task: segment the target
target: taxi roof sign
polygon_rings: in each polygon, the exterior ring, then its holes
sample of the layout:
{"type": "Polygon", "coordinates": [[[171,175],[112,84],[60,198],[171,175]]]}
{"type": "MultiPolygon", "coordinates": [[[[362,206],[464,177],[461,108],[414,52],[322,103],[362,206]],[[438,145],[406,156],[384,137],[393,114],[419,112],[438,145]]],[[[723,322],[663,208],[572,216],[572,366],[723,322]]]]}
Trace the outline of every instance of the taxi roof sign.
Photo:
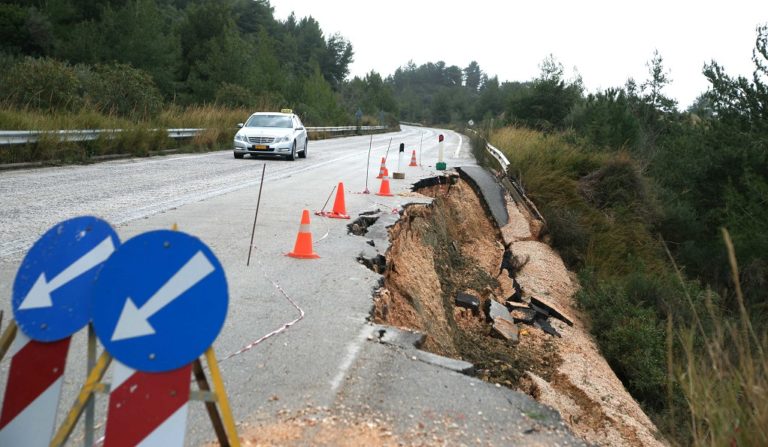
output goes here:
{"type": "Polygon", "coordinates": [[[281,108],[281,113],[293,113],[293,110],[289,108],[283,108],[282,110],[281,108]]]}

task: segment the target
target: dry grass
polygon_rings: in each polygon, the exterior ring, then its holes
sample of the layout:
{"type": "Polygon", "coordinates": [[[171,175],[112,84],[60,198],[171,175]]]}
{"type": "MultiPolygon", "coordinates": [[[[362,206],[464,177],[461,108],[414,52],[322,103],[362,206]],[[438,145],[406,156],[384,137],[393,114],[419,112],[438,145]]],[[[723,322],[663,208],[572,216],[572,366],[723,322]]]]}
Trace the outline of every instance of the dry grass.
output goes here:
{"type": "Polygon", "coordinates": [[[598,276],[630,273],[636,270],[638,260],[651,270],[662,268],[659,259],[663,260],[656,241],[649,232],[656,205],[645,189],[640,187],[644,179],[625,153],[609,154],[588,152],[568,142],[567,135],[543,133],[521,128],[509,127],[495,131],[490,142],[504,152],[510,162],[509,175],[517,179],[544,215],[550,227],[554,246],[571,268],[580,268],[586,265],[594,266],[598,276]],[[595,197],[602,198],[601,203],[596,203],[595,197]]]}
{"type": "Polygon", "coordinates": [[[712,331],[705,331],[700,322],[700,316],[696,315],[696,324],[678,334],[684,349],[684,357],[676,363],[674,369],[690,410],[690,430],[693,444],[697,446],[749,446],[768,445],[768,359],[765,352],[768,341],[766,332],[755,331],[743,300],[734,248],[727,230],[722,231],[728,251],[735,291],[739,304],[739,316],[733,319],[726,319],[716,314],[715,306],[709,305],[710,317],[717,322],[712,331]]]}
{"type": "MultiPolygon", "coordinates": [[[[36,130],[40,131],[82,129],[121,129],[122,131],[90,142],[74,143],[61,142],[54,136],[44,135],[38,143],[26,147],[16,146],[0,146],[0,163],[9,163],[35,161],[67,163],[85,162],[93,155],[128,154],[144,157],[154,150],[177,149],[187,151],[202,151],[228,147],[237,129],[236,124],[246,120],[253,110],[241,108],[225,108],[209,105],[182,107],[171,104],[152,120],[136,122],[113,114],[109,115],[101,114],[85,108],[75,112],[43,112],[29,109],[0,108],[0,130],[36,130]],[[191,141],[183,142],[181,146],[163,131],[168,128],[202,128],[207,129],[191,141]]],[[[271,109],[265,105],[264,110],[271,109]]]]}

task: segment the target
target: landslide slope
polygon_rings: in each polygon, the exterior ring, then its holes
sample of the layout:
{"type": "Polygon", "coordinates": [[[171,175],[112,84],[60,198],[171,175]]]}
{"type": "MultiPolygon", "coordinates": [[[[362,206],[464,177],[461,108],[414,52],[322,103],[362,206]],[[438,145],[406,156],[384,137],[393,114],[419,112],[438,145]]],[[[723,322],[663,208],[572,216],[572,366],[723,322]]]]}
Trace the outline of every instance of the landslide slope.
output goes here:
{"type": "Polygon", "coordinates": [[[422,349],[473,363],[479,378],[525,392],[559,411],[574,432],[588,442],[603,445],[649,446],[662,445],[654,425],[627,391],[601,355],[573,299],[579,285],[555,251],[539,239],[541,224],[507,195],[505,199],[509,220],[500,229],[488,215],[485,199],[471,184],[458,176],[439,177],[432,185],[417,189],[417,193],[433,198],[432,203],[407,206],[400,220],[390,230],[391,247],[386,254],[384,285],[375,298],[374,322],[418,330],[427,335],[422,349]],[[522,305],[529,305],[531,298],[543,299],[571,317],[573,327],[553,318],[548,319],[560,337],[547,334],[538,327],[517,322],[520,337],[517,343],[495,336],[487,310],[492,300],[503,306],[512,295],[522,305]],[[481,302],[480,311],[455,306],[455,297],[460,292],[477,296],[481,302]],[[515,281],[522,291],[515,296],[515,281]]]}

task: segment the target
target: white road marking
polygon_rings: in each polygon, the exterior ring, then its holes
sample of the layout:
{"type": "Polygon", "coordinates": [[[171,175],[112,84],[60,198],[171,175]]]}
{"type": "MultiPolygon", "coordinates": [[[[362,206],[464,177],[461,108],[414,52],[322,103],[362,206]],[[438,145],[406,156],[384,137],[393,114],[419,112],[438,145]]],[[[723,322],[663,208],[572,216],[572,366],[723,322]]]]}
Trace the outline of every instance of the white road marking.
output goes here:
{"type": "Polygon", "coordinates": [[[347,345],[346,349],[347,353],[340,364],[336,375],[330,382],[332,392],[335,393],[338,389],[352,364],[357,357],[358,354],[362,345],[365,341],[372,330],[372,326],[364,325],[357,337],[347,345]]]}
{"type": "Polygon", "coordinates": [[[459,142],[456,150],[454,154],[454,158],[459,158],[460,152],[462,147],[463,139],[462,135],[461,134],[457,134],[459,137],[459,142]]]}

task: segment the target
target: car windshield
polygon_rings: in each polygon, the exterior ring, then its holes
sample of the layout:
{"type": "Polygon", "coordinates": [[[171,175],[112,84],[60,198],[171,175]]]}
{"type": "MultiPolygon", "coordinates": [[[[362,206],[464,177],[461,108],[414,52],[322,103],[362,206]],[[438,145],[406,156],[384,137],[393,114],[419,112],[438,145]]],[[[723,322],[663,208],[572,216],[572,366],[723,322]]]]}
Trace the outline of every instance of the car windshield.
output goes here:
{"type": "Polygon", "coordinates": [[[276,115],[253,115],[248,120],[244,127],[260,127],[283,128],[292,128],[292,121],[290,116],[276,115]]]}

